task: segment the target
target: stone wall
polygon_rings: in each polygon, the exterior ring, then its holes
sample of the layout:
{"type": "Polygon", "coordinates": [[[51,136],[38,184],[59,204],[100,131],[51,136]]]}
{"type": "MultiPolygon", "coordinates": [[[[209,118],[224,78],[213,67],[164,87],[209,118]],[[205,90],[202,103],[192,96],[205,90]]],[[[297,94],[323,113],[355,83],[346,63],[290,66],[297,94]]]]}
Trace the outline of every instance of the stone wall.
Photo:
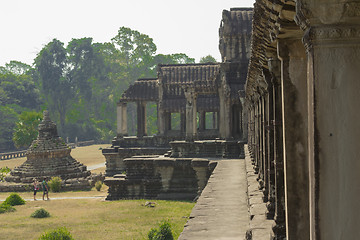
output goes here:
{"type": "Polygon", "coordinates": [[[215,140],[214,140],[206,140],[202,141],[196,141],[192,142],[184,141],[176,141],[170,142],[171,148],[171,157],[197,157],[220,158],[244,158],[244,142],[240,141],[215,140]]]}
{"type": "Polygon", "coordinates": [[[106,178],[104,182],[109,188],[107,200],[130,199],[165,199],[188,200],[194,200],[201,192],[205,186],[210,175],[216,165],[216,162],[210,162],[209,160],[197,158],[175,158],[151,156],[141,156],[124,159],[124,163],[126,167],[126,174],[122,174],[116,175],[110,178],[106,178]]]}

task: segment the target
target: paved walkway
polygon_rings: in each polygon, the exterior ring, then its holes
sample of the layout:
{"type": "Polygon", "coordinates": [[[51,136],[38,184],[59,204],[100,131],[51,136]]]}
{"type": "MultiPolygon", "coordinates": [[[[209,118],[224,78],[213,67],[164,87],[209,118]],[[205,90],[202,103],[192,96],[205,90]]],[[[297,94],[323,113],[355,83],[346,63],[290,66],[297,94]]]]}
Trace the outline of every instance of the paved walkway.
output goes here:
{"type": "Polygon", "coordinates": [[[247,189],[247,183],[245,165],[245,159],[234,159],[226,160],[222,159],[218,163],[206,186],[192,211],[190,218],[179,238],[181,240],[221,240],[244,239],[249,226],[249,219],[247,189]]]}

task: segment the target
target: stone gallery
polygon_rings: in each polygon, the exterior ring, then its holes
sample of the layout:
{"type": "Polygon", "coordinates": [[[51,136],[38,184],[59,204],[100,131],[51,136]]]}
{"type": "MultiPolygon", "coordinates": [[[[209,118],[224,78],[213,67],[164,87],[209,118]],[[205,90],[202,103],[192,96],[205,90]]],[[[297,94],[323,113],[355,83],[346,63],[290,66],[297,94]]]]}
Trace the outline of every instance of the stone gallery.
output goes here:
{"type": "Polygon", "coordinates": [[[243,110],[244,95],[244,88],[250,53],[252,9],[242,8],[234,8],[229,11],[224,10],[219,33],[220,41],[219,46],[222,57],[222,63],[158,65],[157,71],[159,76],[155,79],[139,79],[125,91],[118,103],[117,114],[118,118],[117,127],[117,134],[110,148],[102,150],[106,160],[106,175],[105,184],[109,186],[109,194],[107,199],[137,198],[184,199],[192,200],[201,193],[216,163],[204,157],[231,158],[244,157],[243,146],[247,131],[247,118],[243,110]],[[146,127],[146,106],[147,102],[155,102],[157,106],[158,118],[158,134],[154,136],[147,136],[146,127]],[[135,102],[137,107],[137,136],[129,137],[127,129],[127,106],[128,102],[135,102]],[[171,123],[173,114],[180,114],[180,125],[178,129],[173,129],[171,123]],[[206,126],[206,118],[211,118],[211,126],[206,126]]]}
{"type": "Polygon", "coordinates": [[[287,1],[257,0],[253,9],[234,9],[224,11],[220,29],[220,50],[222,57],[222,63],[179,65],[159,65],[157,79],[140,79],[125,92],[118,105],[118,134],[111,149],[104,150],[109,170],[110,197],[119,198],[150,196],[156,198],[187,189],[192,197],[196,191],[200,192],[214,166],[207,156],[226,157],[226,146],[237,141],[237,148],[241,149],[243,140],[247,140],[255,171],[258,176],[259,187],[263,193],[263,201],[267,204],[266,217],[273,220],[273,228],[268,230],[272,239],[357,239],[360,235],[358,206],[360,195],[358,189],[360,149],[358,145],[360,138],[359,112],[352,107],[359,101],[360,83],[358,79],[360,68],[360,1],[341,0],[291,0],[287,1]],[[159,134],[155,138],[146,137],[145,114],[145,105],[147,101],[157,102],[159,134]],[[171,150],[164,155],[150,156],[141,156],[119,160],[119,152],[131,147],[139,148],[162,146],[165,153],[171,144],[171,150]],[[126,113],[126,104],[130,101],[138,102],[138,137],[127,138],[126,113]],[[171,129],[172,113],[180,113],[181,123],[179,129],[171,129]],[[209,112],[214,120],[211,129],[204,128],[204,117],[209,117],[209,112]],[[176,190],[174,182],[184,184],[176,190]],[[121,169],[126,170],[126,174],[119,174],[121,169]]]}
{"type": "Polygon", "coordinates": [[[249,118],[249,127],[248,142],[264,195],[263,199],[267,202],[269,219],[274,216],[273,239],[358,239],[360,235],[358,204],[360,200],[359,186],[360,154],[359,142],[360,138],[359,112],[354,108],[360,99],[360,5],[360,1],[334,0],[330,1],[318,0],[284,1],[258,0],[254,6],[253,29],[251,49],[251,56],[246,86],[246,107],[249,118]]]}

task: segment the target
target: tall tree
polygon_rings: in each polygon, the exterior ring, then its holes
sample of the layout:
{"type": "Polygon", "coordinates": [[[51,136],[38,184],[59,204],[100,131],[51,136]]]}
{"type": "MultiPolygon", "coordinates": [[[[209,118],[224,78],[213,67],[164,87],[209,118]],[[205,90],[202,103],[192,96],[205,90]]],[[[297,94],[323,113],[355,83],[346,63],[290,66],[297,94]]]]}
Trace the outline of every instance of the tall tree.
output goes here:
{"type": "Polygon", "coordinates": [[[56,119],[59,119],[60,125],[60,131],[64,130],[66,114],[70,103],[73,97],[73,87],[66,75],[68,69],[66,69],[67,65],[67,61],[66,50],[63,43],[56,39],[54,39],[44,47],[37,56],[35,60],[35,67],[39,74],[40,79],[43,93],[47,103],[47,106],[56,119]]]}
{"type": "Polygon", "coordinates": [[[139,78],[143,77],[147,77],[150,71],[149,66],[157,49],[155,44],[153,43],[153,39],[147,35],[131,29],[126,27],[122,27],[118,30],[118,34],[112,39],[112,43],[120,50],[120,54],[125,61],[127,69],[129,73],[129,77],[134,81],[139,78]]]}

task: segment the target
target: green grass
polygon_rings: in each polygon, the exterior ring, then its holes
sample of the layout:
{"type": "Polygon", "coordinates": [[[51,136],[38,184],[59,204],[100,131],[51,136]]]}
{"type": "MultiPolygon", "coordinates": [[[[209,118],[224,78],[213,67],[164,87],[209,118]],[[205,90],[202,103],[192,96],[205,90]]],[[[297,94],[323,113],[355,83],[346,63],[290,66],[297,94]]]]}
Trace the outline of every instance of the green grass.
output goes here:
{"type": "Polygon", "coordinates": [[[58,200],[27,202],[27,205],[18,206],[16,212],[6,214],[6,217],[0,217],[1,237],[5,239],[38,239],[44,232],[62,227],[66,227],[75,239],[103,239],[105,235],[107,239],[147,239],[147,235],[150,229],[157,227],[161,221],[167,220],[171,223],[174,239],[177,239],[181,232],[195,203],[188,202],[156,200],[156,207],[152,208],[143,206],[147,200],[129,200],[113,201],[109,202],[98,199],[83,199],[81,200],[58,200]],[[36,219],[30,217],[31,213],[40,208],[46,208],[51,214],[50,218],[36,219]]]}

